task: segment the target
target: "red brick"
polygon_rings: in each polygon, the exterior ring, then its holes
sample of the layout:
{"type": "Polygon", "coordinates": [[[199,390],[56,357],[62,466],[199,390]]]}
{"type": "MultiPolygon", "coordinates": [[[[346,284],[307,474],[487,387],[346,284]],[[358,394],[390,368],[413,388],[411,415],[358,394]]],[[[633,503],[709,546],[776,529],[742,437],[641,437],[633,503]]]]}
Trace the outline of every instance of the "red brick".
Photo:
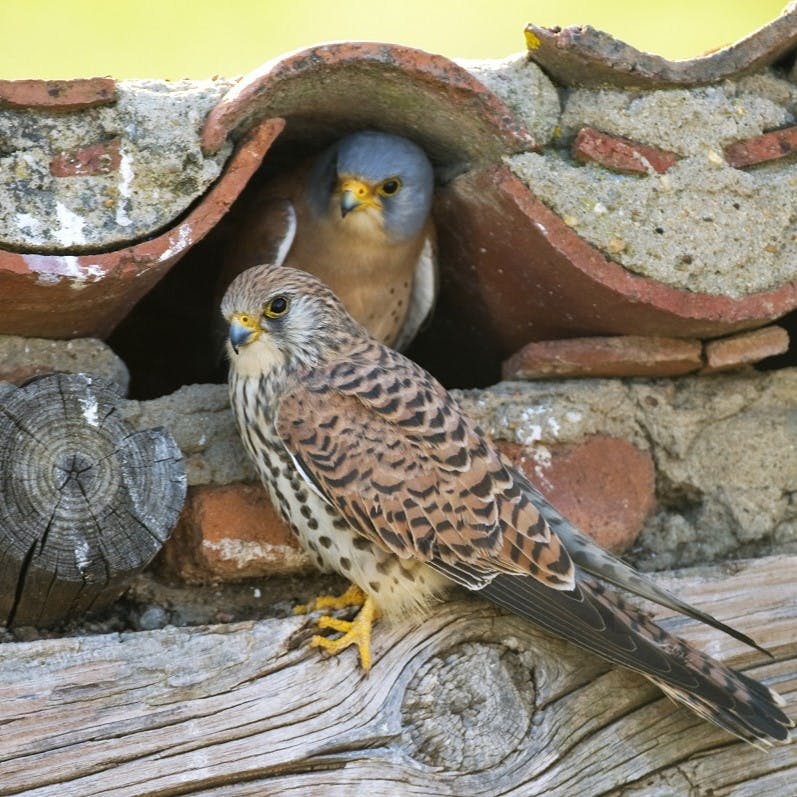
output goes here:
{"type": "Polygon", "coordinates": [[[727,145],[724,152],[727,163],[737,169],[791,156],[797,151],[797,126],[766,133],[727,145]]]}
{"type": "Polygon", "coordinates": [[[621,553],[633,545],[655,505],[655,469],[652,457],[625,440],[598,435],[577,444],[529,448],[498,440],[498,447],[530,480],[564,516],[604,547],[616,553],[621,553]]]}
{"type": "Polygon", "coordinates": [[[103,77],[99,78],[64,80],[0,80],[0,107],[21,108],[37,110],[64,111],[71,111],[103,105],[113,104],[116,100],[116,87],[114,79],[103,77]]]}
{"type": "Polygon", "coordinates": [[[260,485],[238,483],[224,486],[206,485],[190,488],[180,521],[160,555],[159,567],[189,583],[204,583],[297,573],[312,569],[312,563],[300,547],[289,529],[280,518],[260,485]]]}
{"type": "Polygon", "coordinates": [[[100,142],[76,149],[61,152],[50,162],[50,173],[57,177],[88,176],[105,175],[118,170],[121,161],[120,148],[120,140],[117,138],[107,142],[100,142]]]}
{"type": "Polygon", "coordinates": [[[707,342],[705,346],[705,356],[706,366],[701,373],[709,373],[734,369],[789,351],[789,334],[784,328],[777,326],[770,326],[764,328],[742,333],[725,338],[707,342]]]}
{"type": "Polygon", "coordinates": [[[674,376],[696,371],[703,365],[701,344],[699,340],[637,336],[618,336],[564,339],[529,343],[505,361],[502,368],[502,379],[534,379],[578,377],[674,376]]]}
{"type": "Polygon", "coordinates": [[[573,143],[572,152],[574,158],[582,162],[595,162],[608,169],[625,173],[648,174],[651,169],[659,173],[664,173],[678,161],[679,157],[676,153],[643,144],[624,138],[612,136],[590,127],[580,129],[573,143]]]}

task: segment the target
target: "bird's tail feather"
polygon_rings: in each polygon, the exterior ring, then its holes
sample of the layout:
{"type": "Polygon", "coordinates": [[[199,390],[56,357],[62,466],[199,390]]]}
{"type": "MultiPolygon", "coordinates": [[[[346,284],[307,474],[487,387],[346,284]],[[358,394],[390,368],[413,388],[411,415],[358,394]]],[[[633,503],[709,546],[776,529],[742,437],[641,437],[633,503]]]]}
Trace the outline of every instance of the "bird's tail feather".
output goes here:
{"type": "Polygon", "coordinates": [[[589,536],[581,532],[554,508],[544,503],[544,499],[535,488],[531,488],[535,497],[535,504],[564,545],[569,555],[583,570],[601,580],[610,582],[619,587],[639,596],[672,609],[715,628],[770,657],[771,653],[756,643],[753,639],[682,600],[657,585],[648,575],[638,572],[621,560],[595,543],[589,536]]]}
{"type": "Polygon", "coordinates": [[[641,673],[659,686],[666,694],[727,731],[757,746],[789,742],[793,723],[781,709],[783,699],[763,684],[716,661],[660,627],[616,592],[605,587],[588,576],[580,576],[576,588],[569,592],[550,589],[533,578],[500,574],[479,591],[483,596],[551,632],[616,663],[641,673]]]}

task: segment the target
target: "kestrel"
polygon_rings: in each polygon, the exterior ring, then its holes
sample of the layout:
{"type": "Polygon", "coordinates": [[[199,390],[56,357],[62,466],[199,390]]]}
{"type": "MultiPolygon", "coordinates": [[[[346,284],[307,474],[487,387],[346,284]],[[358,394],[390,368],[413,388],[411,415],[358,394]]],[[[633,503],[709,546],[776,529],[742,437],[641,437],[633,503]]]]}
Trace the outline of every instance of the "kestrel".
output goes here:
{"type": "Polygon", "coordinates": [[[274,502],[303,545],[323,568],[335,570],[357,585],[341,601],[363,603],[353,622],[324,617],[321,625],[344,633],[338,640],[316,635],[313,642],[334,653],[357,643],[363,668],[370,667],[370,626],[379,613],[402,617],[425,609],[458,584],[584,648],[645,675],[671,697],[735,735],[759,745],[788,741],[792,723],[781,709],[782,698],[762,684],[721,664],[661,628],[606,583],[610,582],[704,621],[754,646],[751,639],[677,599],[605,551],[567,522],[518,471],[508,464],[442,386],[419,366],[373,339],[349,314],[331,291],[309,274],[284,267],[258,266],[238,275],[223,299],[222,312],[229,325],[230,399],[242,440],[274,502]]]}
{"type": "Polygon", "coordinates": [[[399,349],[406,348],[432,310],[437,292],[436,240],[430,213],[434,187],[433,168],[422,149],[404,137],[377,131],[361,131],[344,137],[311,161],[264,185],[248,202],[224,260],[225,285],[245,268],[264,262],[286,265],[313,273],[334,290],[349,311],[377,340],[399,349]]]}

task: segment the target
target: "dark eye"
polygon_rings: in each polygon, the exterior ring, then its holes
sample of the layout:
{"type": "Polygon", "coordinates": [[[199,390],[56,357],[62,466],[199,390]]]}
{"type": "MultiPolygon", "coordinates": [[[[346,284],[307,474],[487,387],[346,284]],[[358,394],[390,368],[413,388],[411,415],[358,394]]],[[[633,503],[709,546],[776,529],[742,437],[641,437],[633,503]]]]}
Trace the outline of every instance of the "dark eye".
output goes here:
{"type": "Polygon", "coordinates": [[[263,314],[268,318],[276,318],[285,314],[290,304],[286,296],[278,295],[267,302],[264,307],[263,314]]]}
{"type": "Polygon", "coordinates": [[[401,187],[401,182],[399,178],[395,177],[384,181],[380,187],[380,193],[387,196],[391,196],[397,193],[401,187]]]}

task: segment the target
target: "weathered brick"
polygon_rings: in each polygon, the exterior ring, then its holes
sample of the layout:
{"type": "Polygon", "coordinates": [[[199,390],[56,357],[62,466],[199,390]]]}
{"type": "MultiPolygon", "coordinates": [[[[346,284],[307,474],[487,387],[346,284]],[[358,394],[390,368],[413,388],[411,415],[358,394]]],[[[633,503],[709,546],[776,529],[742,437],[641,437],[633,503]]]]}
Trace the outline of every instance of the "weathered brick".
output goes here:
{"type": "Polygon", "coordinates": [[[658,173],[664,173],[680,159],[677,153],[651,146],[642,144],[626,138],[612,136],[590,127],[585,127],[579,131],[573,142],[572,153],[575,159],[584,162],[595,162],[608,169],[625,173],[648,174],[651,169],[658,173]]]}
{"type": "Polygon", "coordinates": [[[271,504],[263,488],[255,484],[237,483],[223,486],[206,485],[190,488],[185,507],[178,525],[160,555],[158,566],[169,574],[191,583],[206,583],[220,581],[235,581],[249,578],[293,574],[312,569],[311,562],[271,504]]]}
{"type": "Polygon", "coordinates": [[[727,146],[724,151],[726,162],[736,168],[742,168],[790,156],[797,152],[797,126],[765,133],[761,135],[735,142],[727,146]]]}
{"type": "Polygon", "coordinates": [[[785,353],[789,347],[789,334],[784,328],[777,326],[771,326],[742,333],[725,338],[710,341],[705,344],[705,356],[706,366],[701,373],[709,373],[730,370],[765,359],[765,358],[785,353]]]}
{"type": "Polygon", "coordinates": [[[696,371],[703,365],[700,340],[637,336],[617,336],[564,339],[534,342],[527,344],[503,363],[502,376],[506,380],[581,377],[674,376],[696,371]]]}
{"type": "Polygon", "coordinates": [[[616,553],[624,552],[635,542],[646,520],[655,507],[655,468],[650,454],[621,439],[598,435],[587,438],[579,444],[530,448],[498,440],[497,445],[563,515],[604,547],[616,553]]]}
{"type": "Polygon", "coordinates": [[[53,110],[58,111],[71,111],[114,103],[116,99],[116,85],[113,79],[105,77],[89,78],[88,79],[58,80],[25,79],[21,80],[0,80],[0,107],[53,110]]]}
{"type": "Polygon", "coordinates": [[[105,142],[98,142],[84,147],[62,152],[53,159],[50,164],[50,173],[57,177],[90,176],[105,175],[118,170],[121,162],[120,145],[120,140],[118,138],[105,142]]]}

